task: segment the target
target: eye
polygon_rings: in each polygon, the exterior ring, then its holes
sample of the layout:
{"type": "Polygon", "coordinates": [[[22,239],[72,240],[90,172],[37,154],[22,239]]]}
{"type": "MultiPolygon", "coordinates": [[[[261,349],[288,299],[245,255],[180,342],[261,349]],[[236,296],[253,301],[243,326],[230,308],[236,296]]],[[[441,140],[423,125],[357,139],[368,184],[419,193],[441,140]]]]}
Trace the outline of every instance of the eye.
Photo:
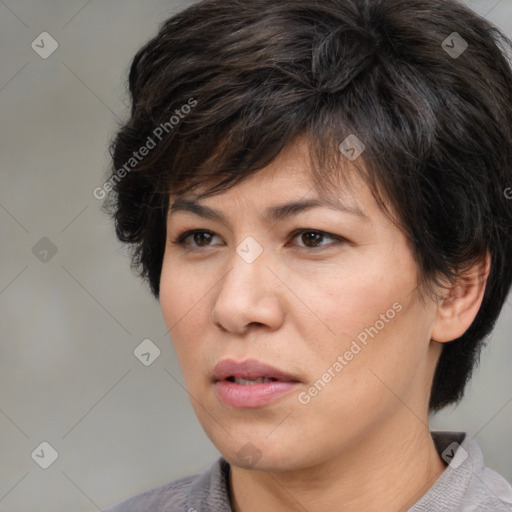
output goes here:
{"type": "Polygon", "coordinates": [[[189,230],[177,236],[177,237],[172,243],[183,247],[196,247],[186,242],[190,238],[198,244],[197,247],[206,247],[210,244],[207,243],[216,235],[212,232],[207,230],[189,230]]]}
{"type": "MultiPolygon", "coordinates": [[[[346,242],[346,240],[342,237],[318,230],[304,228],[295,231],[290,235],[292,240],[298,237],[302,241],[304,245],[299,245],[300,248],[309,249],[318,249],[332,244],[321,244],[326,239],[334,240],[334,244],[346,242]]],[[[213,232],[206,230],[189,230],[179,235],[171,243],[185,248],[189,247],[194,249],[197,248],[212,246],[211,241],[217,235],[213,232]]]]}
{"type": "Polygon", "coordinates": [[[334,240],[334,243],[340,243],[344,241],[342,237],[327,233],[319,230],[307,229],[301,229],[296,231],[292,235],[292,239],[299,237],[299,238],[305,245],[299,247],[312,249],[321,248],[327,245],[332,245],[330,244],[321,244],[322,241],[326,239],[334,240]]]}

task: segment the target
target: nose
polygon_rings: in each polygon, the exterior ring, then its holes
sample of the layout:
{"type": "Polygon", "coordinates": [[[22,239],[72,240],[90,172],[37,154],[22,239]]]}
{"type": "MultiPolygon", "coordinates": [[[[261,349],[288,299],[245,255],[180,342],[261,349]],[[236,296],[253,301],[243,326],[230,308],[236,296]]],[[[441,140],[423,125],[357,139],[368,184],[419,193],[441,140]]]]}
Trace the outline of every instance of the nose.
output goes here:
{"type": "Polygon", "coordinates": [[[267,258],[262,254],[254,261],[249,263],[235,251],[229,262],[228,269],[217,288],[217,293],[210,317],[211,323],[222,330],[235,334],[243,335],[252,328],[266,328],[270,330],[278,329],[283,322],[284,316],[284,304],[281,298],[284,286],[274,272],[269,268],[267,258]]]}

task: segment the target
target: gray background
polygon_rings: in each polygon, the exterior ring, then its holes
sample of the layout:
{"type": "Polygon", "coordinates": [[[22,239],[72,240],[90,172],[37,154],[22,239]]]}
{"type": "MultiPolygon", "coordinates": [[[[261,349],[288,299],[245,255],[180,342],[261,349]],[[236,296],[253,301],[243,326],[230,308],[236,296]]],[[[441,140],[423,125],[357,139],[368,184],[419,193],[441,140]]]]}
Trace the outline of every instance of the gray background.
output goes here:
{"type": "MultiPolygon", "coordinates": [[[[161,22],[188,3],[162,0],[48,1],[0,0],[0,169],[2,180],[0,192],[0,310],[2,343],[0,401],[0,511],[25,512],[93,512],[148,488],[206,469],[219,454],[200,427],[191,408],[158,305],[138,278],[130,273],[126,251],[116,242],[109,219],[99,211],[101,203],[92,196],[94,188],[102,185],[109,163],[107,147],[119,121],[127,115],[126,73],[133,54],[158,28],[161,22]],[[134,349],[147,337],[161,349],[161,356],[146,367],[133,354],[134,349]],[[30,45],[45,30],[60,44],[50,58],[42,59],[30,45]],[[47,469],[42,469],[31,455],[35,449],[43,461],[39,446],[45,440],[58,452],[58,459],[47,469]],[[48,237],[57,250],[55,255],[33,254],[32,249],[39,242],[39,252],[48,248],[42,238],[48,237]]],[[[463,403],[435,417],[431,426],[438,429],[467,430],[476,435],[490,466],[512,481],[512,380],[511,307],[508,302],[463,403]]],[[[512,0],[469,2],[474,9],[512,35],[512,0]]]]}

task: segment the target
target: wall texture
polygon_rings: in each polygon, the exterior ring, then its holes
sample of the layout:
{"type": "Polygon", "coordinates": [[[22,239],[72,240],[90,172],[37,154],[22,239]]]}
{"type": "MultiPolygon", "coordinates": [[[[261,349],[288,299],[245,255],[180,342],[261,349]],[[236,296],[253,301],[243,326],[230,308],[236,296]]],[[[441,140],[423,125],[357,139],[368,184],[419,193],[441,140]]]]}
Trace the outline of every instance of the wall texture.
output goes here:
{"type": "MultiPolygon", "coordinates": [[[[110,0],[106,1],[88,0],[0,0],[0,260],[0,330],[1,334],[0,385],[0,511],[19,512],[92,512],[156,485],[206,469],[219,454],[200,427],[191,408],[158,305],[141,282],[130,273],[126,252],[115,240],[111,223],[100,211],[101,202],[92,195],[95,188],[102,185],[109,162],[107,147],[119,121],[127,115],[126,75],[130,59],[143,42],[154,34],[163,20],[187,4],[176,0],[110,0]],[[148,337],[161,351],[160,357],[147,367],[134,356],[134,349],[148,337]]],[[[512,480],[512,378],[511,307],[508,303],[463,402],[432,419],[432,426],[439,429],[468,430],[477,436],[490,466],[512,480]]],[[[512,0],[469,2],[472,7],[512,35],[512,0]]]]}

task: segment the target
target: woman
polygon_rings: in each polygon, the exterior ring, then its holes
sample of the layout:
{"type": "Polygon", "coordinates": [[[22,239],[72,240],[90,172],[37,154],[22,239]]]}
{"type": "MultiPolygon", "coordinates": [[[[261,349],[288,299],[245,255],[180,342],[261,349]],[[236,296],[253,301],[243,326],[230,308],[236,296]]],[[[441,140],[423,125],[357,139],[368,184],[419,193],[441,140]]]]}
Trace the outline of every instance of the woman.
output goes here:
{"type": "Polygon", "coordinates": [[[119,239],[133,245],[133,260],[159,300],[198,420],[222,456],[205,472],[161,486],[119,503],[108,511],[361,511],[512,511],[512,489],[505,479],[484,465],[478,442],[467,432],[429,432],[429,414],[460,400],[482,347],[506,299],[512,280],[512,206],[505,191],[512,183],[512,70],[500,45],[512,45],[498,29],[456,0],[295,0],[205,0],[172,17],[136,55],[130,70],[131,116],[112,143],[113,172],[104,190],[114,189],[109,205],[119,239]]]}

